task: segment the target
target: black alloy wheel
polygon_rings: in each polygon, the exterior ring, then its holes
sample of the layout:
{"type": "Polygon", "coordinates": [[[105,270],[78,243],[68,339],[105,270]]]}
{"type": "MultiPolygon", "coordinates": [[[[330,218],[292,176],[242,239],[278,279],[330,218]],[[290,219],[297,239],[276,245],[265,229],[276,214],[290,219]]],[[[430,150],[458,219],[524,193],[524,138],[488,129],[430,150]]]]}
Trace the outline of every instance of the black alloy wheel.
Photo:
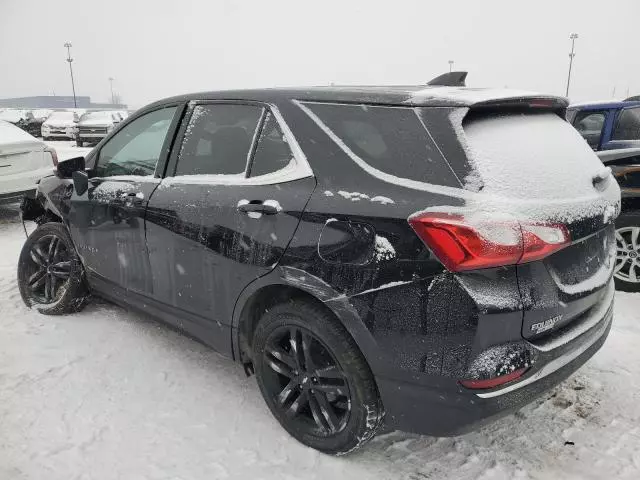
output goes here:
{"type": "Polygon", "coordinates": [[[66,227],[59,223],[46,223],[38,227],[27,239],[22,249],[18,264],[18,284],[21,296],[25,304],[29,307],[35,307],[41,313],[50,315],[77,312],[83,308],[88,298],[88,290],[82,265],[66,227]]]}
{"type": "Polygon", "coordinates": [[[71,263],[69,253],[63,241],[54,234],[43,236],[31,246],[29,253],[31,263],[27,267],[29,272],[33,272],[28,276],[27,285],[32,295],[39,303],[48,304],[55,302],[69,282],[71,271],[71,263]]]}
{"type": "Polygon", "coordinates": [[[372,372],[365,358],[354,340],[342,324],[326,307],[301,299],[291,299],[267,308],[258,322],[252,340],[252,360],[261,393],[272,413],[286,431],[301,443],[325,453],[338,455],[350,452],[368,442],[382,425],[384,413],[383,407],[372,372]]]}
{"type": "Polygon", "coordinates": [[[309,331],[301,327],[283,326],[274,330],[269,337],[263,353],[264,363],[271,369],[271,374],[264,377],[265,387],[276,401],[276,405],[288,418],[297,423],[297,428],[309,434],[325,436],[340,432],[345,428],[351,409],[351,401],[348,383],[344,373],[322,342],[309,331]]]}

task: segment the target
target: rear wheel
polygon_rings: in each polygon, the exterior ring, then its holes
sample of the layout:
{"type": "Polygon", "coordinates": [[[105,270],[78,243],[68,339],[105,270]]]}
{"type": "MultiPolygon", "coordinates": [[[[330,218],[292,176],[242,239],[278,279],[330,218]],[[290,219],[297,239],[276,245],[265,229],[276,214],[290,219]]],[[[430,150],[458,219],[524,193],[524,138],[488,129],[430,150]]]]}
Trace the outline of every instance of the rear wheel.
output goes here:
{"type": "Polygon", "coordinates": [[[86,303],[88,292],[83,268],[66,228],[60,223],[48,223],[38,227],[27,239],[20,254],[18,265],[18,282],[20,293],[25,304],[30,307],[35,307],[40,313],[53,315],[76,312],[82,309],[86,303]]]}
{"type": "Polygon", "coordinates": [[[615,283],[618,290],[633,292],[640,292],[640,212],[623,213],[616,221],[616,241],[617,245],[616,262],[614,273],[615,283]]]}
{"type": "Polygon", "coordinates": [[[259,387],[268,406],[281,425],[295,438],[303,444],[329,454],[343,454],[356,449],[374,436],[382,420],[383,410],[371,371],[354,341],[338,321],[320,307],[299,300],[275,306],[265,313],[259,323],[254,336],[254,351],[253,360],[259,387]]]}

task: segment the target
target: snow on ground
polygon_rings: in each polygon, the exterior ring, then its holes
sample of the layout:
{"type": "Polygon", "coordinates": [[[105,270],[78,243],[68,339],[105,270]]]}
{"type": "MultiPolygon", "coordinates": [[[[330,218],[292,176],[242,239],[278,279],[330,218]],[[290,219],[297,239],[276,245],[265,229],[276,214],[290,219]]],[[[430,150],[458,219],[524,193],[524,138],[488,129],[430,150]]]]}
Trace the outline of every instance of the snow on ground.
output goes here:
{"type": "Polygon", "coordinates": [[[15,283],[16,260],[25,237],[12,209],[0,208],[0,397],[0,479],[127,479],[351,479],[553,479],[640,478],[640,325],[638,319],[640,295],[618,293],[614,326],[605,346],[581,371],[555,390],[523,410],[477,432],[456,438],[440,439],[396,432],[379,436],[360,451],[342,458],[329,457],[302,446],[281,430],[261,398],[254,378],[246,378],[240,367],[198,343],[143,316],[95,300],[80,314],[49,318],[24,308],[15,283]]]}
{"type": "Polygon", "coordinates": [[[55,149],[58,155],[59,161],[85,155],[91,150],[91,147],[77,147],[75,141],[47,141],[46,144],[55,149]]]}

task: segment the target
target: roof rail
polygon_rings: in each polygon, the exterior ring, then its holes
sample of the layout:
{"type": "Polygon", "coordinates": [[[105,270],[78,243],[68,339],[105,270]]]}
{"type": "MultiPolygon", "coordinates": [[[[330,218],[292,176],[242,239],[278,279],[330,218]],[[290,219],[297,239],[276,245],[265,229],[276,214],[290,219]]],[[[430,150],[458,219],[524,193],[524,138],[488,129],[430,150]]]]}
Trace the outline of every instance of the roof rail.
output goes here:
{"type": "Polygon", "coordinates": [[[427,83],[427,85],[432,86],[447,86],[462,87],[466,86],[465,82],[468,72],[464,71],[457,71],[453,72],[448,72],[436,77],[427,83]]]}

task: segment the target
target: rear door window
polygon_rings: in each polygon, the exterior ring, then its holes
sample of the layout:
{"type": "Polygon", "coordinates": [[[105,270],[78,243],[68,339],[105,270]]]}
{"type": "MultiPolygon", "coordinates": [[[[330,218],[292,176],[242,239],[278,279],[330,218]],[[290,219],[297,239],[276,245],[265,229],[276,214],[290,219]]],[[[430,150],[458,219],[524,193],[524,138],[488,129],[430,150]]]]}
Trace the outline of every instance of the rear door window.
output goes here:
{"type": "Polygon", "coordinates": [[[640,140],[640,107],[630,108],[622,110],[619,115],[612,137],[612,140],[640,140]]]}
{"type": "Polygon", "coordinates": [[[415,110],[407,107],[388,107],[364,105],[327,104],[321,103],[305,103],[304,105],[314,113],[350,151],[372,167],[382,172],[399,178],[441,185],[459,186],[459,182],[442,156],[415,110]]]}
{"type": "Polygon", "coordinates": [[[219,175],[240,175],[244,177],[253,140],[264,109],[258,106],[227,104],[197,105],[193,111],[187,127],[178,157],[176,175],[196,175],[200,174],[219,175]]]}

